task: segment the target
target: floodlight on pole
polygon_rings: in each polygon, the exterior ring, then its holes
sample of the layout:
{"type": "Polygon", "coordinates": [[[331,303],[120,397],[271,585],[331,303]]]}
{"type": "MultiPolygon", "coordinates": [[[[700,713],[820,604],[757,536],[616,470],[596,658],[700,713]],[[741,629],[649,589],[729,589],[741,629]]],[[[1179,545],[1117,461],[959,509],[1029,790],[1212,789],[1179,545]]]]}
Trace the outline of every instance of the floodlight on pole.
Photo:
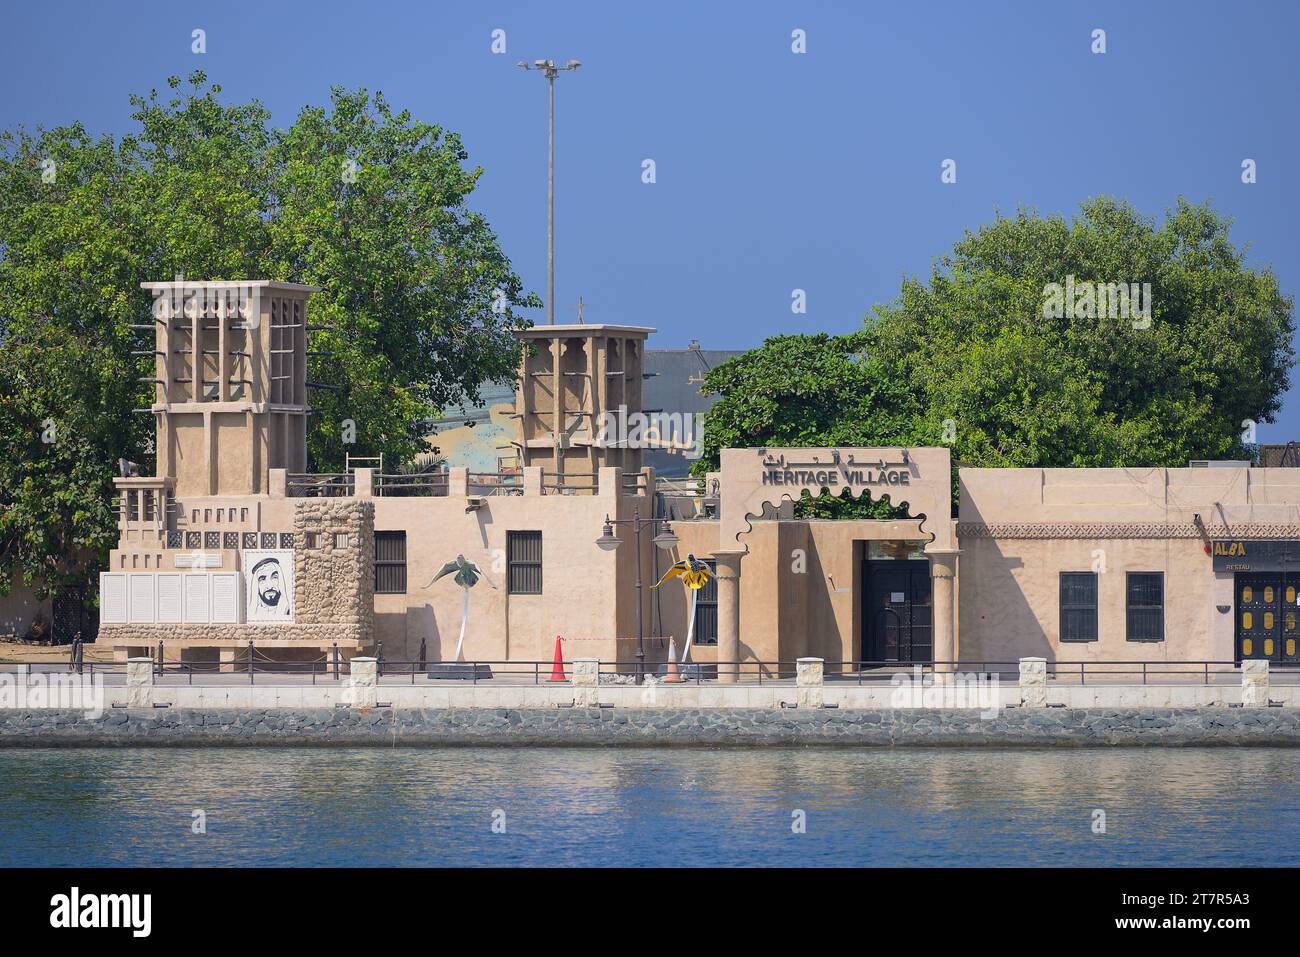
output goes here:
{"type": "Polygon", "coordinates": [[[555,79],[560,72],[574,71],[582,65],[579,60],[571,59],[562,67],[557,67],[555,60],[537,59],[531,65],[524,61],[519,61],[518,66],[526,70],[540,71],[548,79],[549,95],[548,122],[548,209],[547,232],[547,292],[546,303],[548,324],[554,325],[554,304],[555,300],[554,283],[554,127],[555,79]]]}

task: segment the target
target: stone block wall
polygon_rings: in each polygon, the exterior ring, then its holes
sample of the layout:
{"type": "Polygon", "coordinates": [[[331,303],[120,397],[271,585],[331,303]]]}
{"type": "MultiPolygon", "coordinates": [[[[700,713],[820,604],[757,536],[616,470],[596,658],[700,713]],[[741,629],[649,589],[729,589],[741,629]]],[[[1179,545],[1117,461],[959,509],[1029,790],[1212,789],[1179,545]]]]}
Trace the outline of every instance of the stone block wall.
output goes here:
{"type": "Polygon", "coordinates": [[[372,634],[374,617],[374,504],[371,500],[354,498],[303,499],[295,503],[293,522],[295,568],[296,622],[353,628],[368,637],[372,634]],[[314,536],[314,547],[308,547],[308,536],[314,536]],[[346,536],[345,544],[337,536],[346,536]]]}

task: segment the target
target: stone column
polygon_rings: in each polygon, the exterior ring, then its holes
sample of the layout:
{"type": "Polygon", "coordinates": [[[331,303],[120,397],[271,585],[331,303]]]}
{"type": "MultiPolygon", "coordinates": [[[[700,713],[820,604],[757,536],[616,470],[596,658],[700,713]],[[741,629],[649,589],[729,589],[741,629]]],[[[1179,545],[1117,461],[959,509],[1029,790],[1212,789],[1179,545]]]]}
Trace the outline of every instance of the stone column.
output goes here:
{"type": "Polygon", "coordinates": [[[359,498],[372,498],[374,493],[374,470],[370,468],[356,468],[354,472],[354,495],[359,498]]]}
{"type": "Polygon", "coordinates": [[[127,708],[152,708],[152,687],[154,683],[154,662],[150,657],[134,657],[127,660],[127,708]]]}
{"type": "Polygon", "coordinates": [[[577,658],[572,661],[572,679],[571,683],[574,691],[574,705],[581,707],[593,707],[598,706],[599,682],[599,659],[589,658],[577,658]]]}
{"type": "Polygon", "coordinates": [[[1019,658],[1019,685],[1021,693],[1021,704],[1025,707],[1046,707],[1046,693],[1047,663],[1045,658],[1038,657],[1019,658]]]}
{"type": "Polygon", "coordinates": [[[1241,664],[1242,700],[1243,707],[1267,707],[1269,699],[1269,661],[1265,659],[1244,659],[1241,664]]]}
{"type": "Polygon", "coordinates": [[[955,594],[954,583],[959,552],[953,548],[927,552],[930,561],[932,578],[932,615],[933,655],[936,674],[955,671],[955,666],[950,663],[955,656],[954,624],[955,618],[955,594]]]}
{"type": "Polygon", "coordinates": [[[718,643],[717,647],[718,679],[720,683],[737,683],[739,668],[734,662],[738,662],[741,656],[740,639],[740,594],[739,583],[741,559],[746,552],[736,550],[720,550],[713,553],[716,565],[718,624],[718,643]],[[720,664],[727,661],[734,664],[720,664]]]}
{"type": "Polygon", "coordinates": [[[357,708],[374,708],[377,703],[377,659],[373,657],[353,657],[350,662],[350,676],[347,691],[348,703],[357,708]]]}
{"type": "Polygon", "coordinates": [[[824,659],[813,657],[798,658],[796,664],[797,670],[796,674],[797,702],[801,708],[821,708],[824,703],[824,659]]]}

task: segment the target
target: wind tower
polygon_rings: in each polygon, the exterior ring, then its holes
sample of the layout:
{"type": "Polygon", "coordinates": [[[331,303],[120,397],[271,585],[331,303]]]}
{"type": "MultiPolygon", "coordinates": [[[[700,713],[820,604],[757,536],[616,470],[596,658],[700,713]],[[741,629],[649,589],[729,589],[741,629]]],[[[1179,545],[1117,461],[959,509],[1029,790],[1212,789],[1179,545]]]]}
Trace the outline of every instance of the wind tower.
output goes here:
{"type": "Polygon", "coordinates": [[[626,417],[642,410],[643,356],[645,338],[655,330],[647,327],[594,324],[541,325],[518,332],[523,347],[515,415],[519,422],[520,465],[542,467],[547,484],[571,484],[576,490],[591,483],[602,466],[619,467],[628,472],[641,470],[641,448],[626,443],[626,417]]]}

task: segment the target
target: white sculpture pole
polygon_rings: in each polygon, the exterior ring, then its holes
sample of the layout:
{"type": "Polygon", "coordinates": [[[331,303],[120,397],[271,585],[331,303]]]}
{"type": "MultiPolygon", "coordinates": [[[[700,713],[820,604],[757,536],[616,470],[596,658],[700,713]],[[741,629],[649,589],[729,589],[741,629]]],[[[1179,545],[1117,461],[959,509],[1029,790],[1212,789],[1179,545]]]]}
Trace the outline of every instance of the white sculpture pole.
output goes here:
{"type": "Polygon", "coordinates": [[[462,585],[463,595],[463,605],[462,620],[459,637],[454,656],[454,662],[460,662],[463,643],[465,636],[468,616],[469,604],[469,588],[462,585]]]}
{"type": "Polygon", "coordinates": [[[681,664],[685,664],[692,643],[695,620],[696,602],[698,595],[698,589],[692,588],[688,590],[690,591],[691,598],[688,615],[688,629],[682,655],[680,661],[681,664]]]}

